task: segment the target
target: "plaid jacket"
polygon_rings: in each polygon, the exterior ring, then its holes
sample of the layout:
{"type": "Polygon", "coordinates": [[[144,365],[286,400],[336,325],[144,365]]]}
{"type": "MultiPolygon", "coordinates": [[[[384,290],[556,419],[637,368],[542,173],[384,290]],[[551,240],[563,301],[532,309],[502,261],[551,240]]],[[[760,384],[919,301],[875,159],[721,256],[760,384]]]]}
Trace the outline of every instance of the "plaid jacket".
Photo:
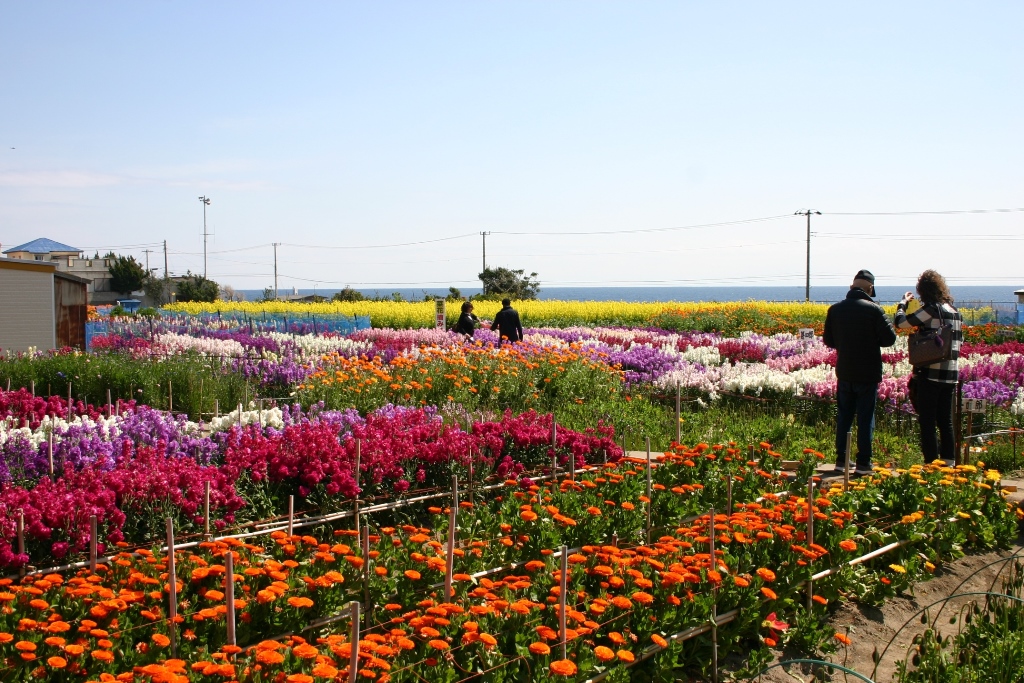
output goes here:
{"type": "Polygon", "coordinates": [[[946,322],[952,325],[952,349],[950,359],[919,368],[914,368],[915,375],[932,381],[955,384],[958,380],[958,360],[960,347],[963,339],[962,326],[962,318],[958,311],[950,304],[942,304],[941,315],[938,306],[934,304],[925,304],[909,315],[902,305],[898,305],[894,318],[894,325],[901,329],[924,328],[937,329],[946,322]]]}

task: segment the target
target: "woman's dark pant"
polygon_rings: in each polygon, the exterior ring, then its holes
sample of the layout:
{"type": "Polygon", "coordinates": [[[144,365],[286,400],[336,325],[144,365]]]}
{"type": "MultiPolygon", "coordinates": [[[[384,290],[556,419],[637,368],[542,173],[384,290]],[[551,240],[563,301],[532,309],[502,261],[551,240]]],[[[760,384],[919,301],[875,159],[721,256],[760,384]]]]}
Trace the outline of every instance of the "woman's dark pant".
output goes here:
{"type": "Polygon", "coordinates": [[[920,443],[925,462],[929,463],[940,457],[950,465],[954,463],[955,451],[953,424],[953,403],[956,385],[928,380],[921,377],[915,377],[917,395],[914,407],[917,413],[920,427],[920,443]],[[936,434],[937,427],[939,438],[937,443],[936,434]]]}

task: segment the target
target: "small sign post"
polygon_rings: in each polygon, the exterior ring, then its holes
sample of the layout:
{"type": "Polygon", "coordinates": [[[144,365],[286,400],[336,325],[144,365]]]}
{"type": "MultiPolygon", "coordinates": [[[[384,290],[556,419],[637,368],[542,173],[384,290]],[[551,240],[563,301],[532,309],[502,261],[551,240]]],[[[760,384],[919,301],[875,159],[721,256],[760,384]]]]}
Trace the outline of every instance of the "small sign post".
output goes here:
{"type": "Polygon", "coordinates": [[[446,300],[442,298],[435,299],[435,313],[436,329],[442,330],[446,329],[446,300]]]}
{"type": "Polygon", "coordinates": [[[801,328],[798,330],[799,338],[803,340],[809,340],[814,338],[814,330],[811,328],[801,328]]]}

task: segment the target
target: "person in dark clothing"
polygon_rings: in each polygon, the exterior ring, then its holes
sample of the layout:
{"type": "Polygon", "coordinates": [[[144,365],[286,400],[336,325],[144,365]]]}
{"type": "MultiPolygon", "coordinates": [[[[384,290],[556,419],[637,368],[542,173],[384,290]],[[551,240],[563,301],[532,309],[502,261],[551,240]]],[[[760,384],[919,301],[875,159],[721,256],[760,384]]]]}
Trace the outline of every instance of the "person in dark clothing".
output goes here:
{"type": "Polygon", "coordinates": [[[499,339],[499,346],[503,338],[512,343],[523,340],[523,330],[519,315],[517,311],[511,307],[511,300],[507,298],[502,300],[502,309],[496,314],[492,325],[492,329],[496,329],[499,339]]]}
{"type": "Polygon", "coordinates": [[[872,300],[874,292],[874,276],[870,271],[861,270],[857,274],[844,301],[832,305],[828,310],[824,327],[823,343],[837,351],[836,371],[837,379],[837,422],[836,435],[837,469],[845,469],[847,460],[846,437],[856,416],[858,425],[856,468],[856,475],[870,474],[872,470],[872,446],[875,408],[878,388],[882,375],[881,347],[892,347],[896,340],[895,330],[881,307],[872,300]]]}
{"type": "Polygon", "coordinates": [[[909,291],[898,304],[894,319],[895,326],[902,329],[939,329],[944,323],[952,326],[950,359],[927,365],[915,366],[911,380],[913,384],[912,403],[918,415],[920,430],[920,443],[925,462],[929,464],[940,456],[950,468],[955,464],[955,450],[953,420],[953,411],[955,391],[958,380],[958,359],[962,338],[962,317],[953,305],[953,299],[943,277],[934,270],[926,270],[919,278],[916,288],[922,305],[912,313],[906,313],[907,305],[915,296],[909,291]],[[936,427],[940,441],[936,442],[936,427]]]}
{"type": "Polygon", "coordinates": [[[460,316],[454,328],[456,332],[465,335],[469,338],[473,338],[476,327],[479,323],[479,318],[473,314],[473,306],[471,302],[467,301],[461,305],[461,311],[460,316]]]}

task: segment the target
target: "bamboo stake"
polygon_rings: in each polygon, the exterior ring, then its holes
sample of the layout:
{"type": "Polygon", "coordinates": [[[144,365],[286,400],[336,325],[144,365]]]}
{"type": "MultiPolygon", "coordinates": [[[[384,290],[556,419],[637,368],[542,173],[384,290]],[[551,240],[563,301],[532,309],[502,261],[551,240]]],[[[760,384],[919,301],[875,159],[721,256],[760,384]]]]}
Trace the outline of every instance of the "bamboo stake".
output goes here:
{"type": "Polygon", "coordinates": [[[733,476],[731,472],[727,474],[727,515],[731,516],[733,509],[733,476]]]}
{"type": "Polygon", "coordinates": [[[112,407],[111,394],[111,390],[108,388],[106,392],[107,396],[107,413],[108,419],[112,414],[112,407]]]}
{"type": "Polygon", "coordinates": [[[33,378],[30,383],[32,396],[35,397],[35,382],[33,378]]]}
{"type": "Polygon", "coordinates": [[[72,386],[72,383],[70,381],[68,384],[68,401],[67,418],[68,422],[71,422],[73,413],[72,386]]]}
{"type": "Polygon", "coordinates": [[[52,425],[48,437],[48,452],[49,472],[52,478],[55,472],[54,467],[54,438],[52,429],[52,425]]]}
{"type": "Polygon", "coordinates": [[[176,656],[177,639],[176,632],[177,610],[177,583],[175,559],[173,519],[167,516],[166,520],[168,587],[169,605],[168,609],[170,646],[172,658],[176,656]]]}
{"type": "Polygon", "coordinates": [[[552,446],[552,475],[556,474],[558,469],[557,458],[557,425],[554,416],[552,412],[551,448],[552,446]]]}
{"type": "Polygon", "coordinates": [[[173,413],[173,392],[172,381],[168,379],[168,386],[169,404],[168,412],[173,413]]]}

